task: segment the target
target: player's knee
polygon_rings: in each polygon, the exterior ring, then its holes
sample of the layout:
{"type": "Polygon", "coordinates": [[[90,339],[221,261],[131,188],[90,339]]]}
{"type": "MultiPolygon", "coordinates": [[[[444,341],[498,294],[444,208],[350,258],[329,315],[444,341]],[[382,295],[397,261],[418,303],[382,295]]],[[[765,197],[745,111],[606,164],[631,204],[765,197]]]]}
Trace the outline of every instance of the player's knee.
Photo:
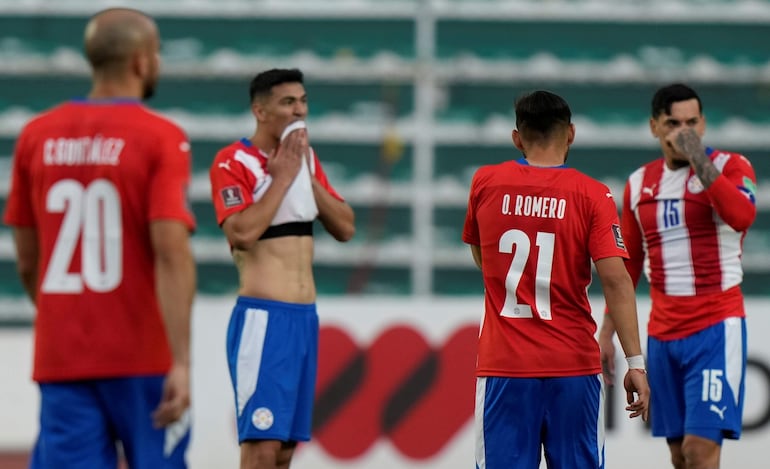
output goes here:
{"type": "Polygon", "coordinates": [[[719,464],[719,451],[720,447],[715,443],[705,439],[700,438],[696,439],[686,438],[682,444],[682,454],[686,463],[684,467],[687,469],[717,469],[719,464]]]}
{"type": "Polygon", "coordinates": [[[285,469],[289,467],[294,451],[296,447],[296,442],[283,442],[280,449],[277,456],[276,465],[277,469],[285,469]]]}
{"type": "Polygon", "coordinates": [[[266,441],[260,441],[256,442],[248,441],[241,444],[241,460],[240,469],[276,469],[282,466],[279,463],[281,448],[280,442],[266,441]]]}
{"type": "Polygon", "coordinates": [[[681,444],[671,445],[669,445],[671,457],[671,462],[674,469],[686,469],[686,463],[685,458],[682,452],[681,444]]]}
{"type": "Polygon", "coordinates": [[[680,453],[676,454],[672,453],[671,456],[671,462],[674,469],[686,469],[686,462],[684,456],[680,453]]]}
{"type": "Polygon", "coordinates": [[[674,469],[685,469],[687,468],[685,459],[681,455],[677,457],[676,457],[672,455],[671,460],[672,465],[674,469]]]}

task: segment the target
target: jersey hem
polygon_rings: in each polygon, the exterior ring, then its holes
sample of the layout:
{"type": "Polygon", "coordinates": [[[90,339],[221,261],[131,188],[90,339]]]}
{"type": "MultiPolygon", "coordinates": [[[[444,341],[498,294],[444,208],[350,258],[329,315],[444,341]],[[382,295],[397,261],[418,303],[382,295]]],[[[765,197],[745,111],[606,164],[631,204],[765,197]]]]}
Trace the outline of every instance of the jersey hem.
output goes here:
{"type": "Polygon", "coordinates": [[[77,373],[71,373],[67,375],[63,375],[59,373],[41,372],[35,372],[31,378],[38,383],[46,383],[76,381],[93,380],[117,378],[125,378],[141,376],[158,375],[166,375],[171,368],[170,364],[161,366],[125,371],[117,371],[113,368],[108,371],[101,369],[94,371],[85,371],[77,373]]]}
{"type": "Polygon", "coordinates": [[[540,370],[536,371],[524,371],[516,372],[493,370],[476,370],[476,378],[487,377],[498,377],[521,378],[559,378],[564,377],[587,376],[595,375],[601,373],[601,367],[594,368],[575,370],[544,371],[540,370]]]}

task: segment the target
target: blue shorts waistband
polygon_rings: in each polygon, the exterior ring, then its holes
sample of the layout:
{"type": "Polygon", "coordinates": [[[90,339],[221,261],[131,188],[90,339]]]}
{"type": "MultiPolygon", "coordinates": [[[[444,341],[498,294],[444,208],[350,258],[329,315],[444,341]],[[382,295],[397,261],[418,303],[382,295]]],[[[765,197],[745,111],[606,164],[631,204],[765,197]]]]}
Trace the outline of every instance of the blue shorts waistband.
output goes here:
{"type": "Polygon", "coordinates": [[[262,308],[267,310],[276,309],[287,311],[295,311],[299,313],[305,312],[310,313],[316,313],[316,303],[293,303],[267,299],[257,298],[245,296],[238,296],[236,301],[237,305],[252,308],[262,308]]]}

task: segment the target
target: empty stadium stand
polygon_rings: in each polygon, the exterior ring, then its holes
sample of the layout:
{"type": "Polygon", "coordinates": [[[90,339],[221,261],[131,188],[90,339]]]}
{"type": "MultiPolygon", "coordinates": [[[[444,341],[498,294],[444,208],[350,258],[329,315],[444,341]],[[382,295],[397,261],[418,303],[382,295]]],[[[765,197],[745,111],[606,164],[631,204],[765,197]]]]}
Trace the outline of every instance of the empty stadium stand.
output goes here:
{"type": "MultiPolygon", "coordinates": [[[[320,294],[460,295],[481,293],[481,278],[460,238],[470,177],[479,165],[519,157],[510,142],[514,98],[524,91],[542,87],[561,94],[572,104],[578,136],[568,164],[608,183],[619,194],[626,176],[640,164],[658,156],[647,126],[650,96],[659,85],[686,80],[701,93],[708,121],[707,144],[748,155],[760,179],[759,216],[745,243],[746,294],[770,295],[770,128],[770,1],[710,0],[645,1],[555,0],[550,1],[440,0],[413,1],[339,0],[299,1],[167,0],[132,2],[157,16],[163,39],[164,69],[157,96],[149,104],[180,122],[192,138],[195,172],[191,196],[200,227],[194,237],[201,294],[233,293],[238,284],[226,244],[216,224],[209,198],[207,168],[218,148],[253,131],[253,120],[248,109],[248,82],[256,72],[273,67],[299,67],[305,71],[310,105],[309,129],[312,142],[335,186],[357,210],[357,237],[348,245],[340,245],[324,234],[317,234],[316,271],[320,294]]],[[[83,25],[95,8],[110,2],[62,1],[2,1],[0,12],[0,211],[7,195],[10,162],[15,136],[28,117],[62,100],[88,93],[88,69],[80,53],[83,25]]],[[[0,320],[23,321],[30,316],[16,275],[9,228],[2,226],[0,236],[0,320]]]]}

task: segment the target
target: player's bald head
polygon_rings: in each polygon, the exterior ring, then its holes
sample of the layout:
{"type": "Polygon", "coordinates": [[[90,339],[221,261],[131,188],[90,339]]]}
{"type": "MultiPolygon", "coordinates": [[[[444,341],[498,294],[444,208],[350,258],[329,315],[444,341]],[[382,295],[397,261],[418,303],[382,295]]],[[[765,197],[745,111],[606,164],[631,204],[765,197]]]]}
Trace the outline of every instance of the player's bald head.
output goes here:
{"type": "Polygon", "coordinates": [[[157,28],[153,19],[144,13],[137,10],[126,8],[112,8],[101,11],[92,17],[86,27],[84,42],[86,55],[91,65],[94,70],[103,70],[119,67],[127,62],[131,55],[140,50],[150,46],[157,35],[157,28]]]}

